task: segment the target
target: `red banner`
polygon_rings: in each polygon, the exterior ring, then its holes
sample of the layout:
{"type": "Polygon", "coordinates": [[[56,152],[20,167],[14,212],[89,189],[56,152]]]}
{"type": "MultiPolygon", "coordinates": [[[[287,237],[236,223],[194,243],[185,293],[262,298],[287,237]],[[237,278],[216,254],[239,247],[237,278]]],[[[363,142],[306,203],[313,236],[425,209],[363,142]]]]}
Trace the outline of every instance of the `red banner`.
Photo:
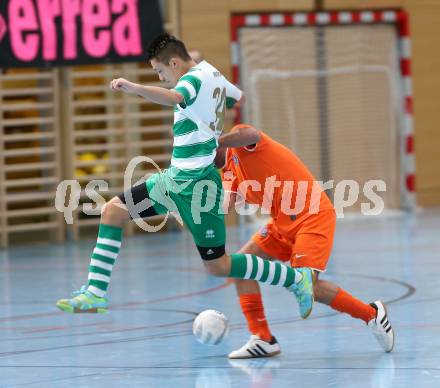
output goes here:
{"type": "Polygon", "coordinates": [[[6,68],[10,67],[68,65],[94,63],[107,63],[145,60],[144,50],[150,40],[163,31],[163,27],[158,0],[0,0],[0,67],[6,68]]]}

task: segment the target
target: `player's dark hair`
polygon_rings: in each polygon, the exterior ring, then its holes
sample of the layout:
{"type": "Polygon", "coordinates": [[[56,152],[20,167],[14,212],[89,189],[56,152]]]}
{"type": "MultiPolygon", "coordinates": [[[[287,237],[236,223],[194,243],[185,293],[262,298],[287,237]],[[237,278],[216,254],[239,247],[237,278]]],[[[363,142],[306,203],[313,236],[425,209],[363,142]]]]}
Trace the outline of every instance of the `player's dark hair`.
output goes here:
{"type": "Polygon", "coordinates": [[[172,36],[167,33],[162,33],[155,38],[149,45],[147,51],[147,60],[155,59],[161,63],[168,64],[171,58],[176,56],[186,61],[192,60],[183,42],[172,36]]]}

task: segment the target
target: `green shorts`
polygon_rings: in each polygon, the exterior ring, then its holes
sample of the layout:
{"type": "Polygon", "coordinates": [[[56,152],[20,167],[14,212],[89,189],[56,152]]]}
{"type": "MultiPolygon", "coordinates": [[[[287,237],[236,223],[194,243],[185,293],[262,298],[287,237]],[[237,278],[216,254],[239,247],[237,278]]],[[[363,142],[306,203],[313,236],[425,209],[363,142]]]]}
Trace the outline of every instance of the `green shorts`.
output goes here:
{"type": "Polygon", "coordinates": [[[132,218],[143,218],[157,214],[164,214],[171,212],[179,215],[191,233],[203,259],[209,259],[209,253],[214,251],[213,256],[221,256],[215,248],[223,247],[223,253],[226,238],[224,216],[222,211],[223,193],[221,177],[217,169],[212,168],[206,176],[199,180],[185,181],[175,181],[169,175],[167,170],[155,174],[149,177],[144,185],[136,186],[130,189],[132,201],[136,204],[141,202],[148,198],[152,202],[150,208],[142,212],[133,214],[126,200],[127,192],[119,196],[128,207],[132,218]],[[203,254],[201,248],[210,248],[203,251],[209,252],[205,258],[203,254]]]}

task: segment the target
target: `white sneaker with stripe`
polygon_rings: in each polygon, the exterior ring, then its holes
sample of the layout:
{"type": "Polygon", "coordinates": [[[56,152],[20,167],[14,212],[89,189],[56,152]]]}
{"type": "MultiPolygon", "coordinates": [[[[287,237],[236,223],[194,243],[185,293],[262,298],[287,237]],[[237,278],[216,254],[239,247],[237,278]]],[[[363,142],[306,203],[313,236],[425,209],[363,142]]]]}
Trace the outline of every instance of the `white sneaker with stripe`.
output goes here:
{"type": "Polygon", "coordinates": [[[371,329],[374,335],[385,352],[392,352],[394,345],[394,332],[392,327],[388,319],[386,307],[384,303],[380,301],[376,301],[372,303],[371,302],[371,306],[376,309],[377,312],[376,317],[368,322],[368,325],[371,329]]]}
{"type": "Polygon", "coordinates": [[[251,335],[249,341],[243,346],[237,350],[231,352],[227,358],[234,359],[256,358],[267,357],[272,357],[276,355],[280,354],[281,350],[280,346],[275,337],[269,342],[264,341],[255,335],[251,335]]]}

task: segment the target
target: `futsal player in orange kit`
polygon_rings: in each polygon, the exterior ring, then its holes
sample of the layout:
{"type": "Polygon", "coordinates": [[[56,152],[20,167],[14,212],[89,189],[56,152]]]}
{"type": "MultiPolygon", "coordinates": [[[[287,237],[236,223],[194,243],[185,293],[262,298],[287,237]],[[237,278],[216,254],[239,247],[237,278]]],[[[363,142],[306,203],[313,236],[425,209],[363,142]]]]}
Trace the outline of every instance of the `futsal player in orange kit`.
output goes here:
{"type": "MultiPolygon", "coordinates": [[[[314,284],[314,297],[315,301],[328,305],[333,309],[364,321],[371,329],[384,350],[389,353],[394,347],[394,332],[388,320],[386,308],[383,302],[378,301],[368,304],[357,299],[333,283],[318,278],[321,271],[325,271],[332,248],[336,222],[335,211],[332,204],[309,170],[294,153],[262,132],[249,125],[240,124],[234,127],[231,131],[220,138],[216,161],[217,167],[222,167],[222,176],[226,201],[231,209],[241,196],[247,203],[261,206],[263,211],[271,215],[272,219],[241,248],[240,253],[254,254],[265,259],[273,259],[289,262],[292,267],[309,267],[315,271],[317,279],[314,284]]],[[[245,345],[229,354],[229,358],[242,358],[269,357],[280,353],[280,346],[271,332],[265,316],[259,285],[255,280],[234,279],[242,310],[246,318],[251,335],[250,339],[245,345]]]]}

